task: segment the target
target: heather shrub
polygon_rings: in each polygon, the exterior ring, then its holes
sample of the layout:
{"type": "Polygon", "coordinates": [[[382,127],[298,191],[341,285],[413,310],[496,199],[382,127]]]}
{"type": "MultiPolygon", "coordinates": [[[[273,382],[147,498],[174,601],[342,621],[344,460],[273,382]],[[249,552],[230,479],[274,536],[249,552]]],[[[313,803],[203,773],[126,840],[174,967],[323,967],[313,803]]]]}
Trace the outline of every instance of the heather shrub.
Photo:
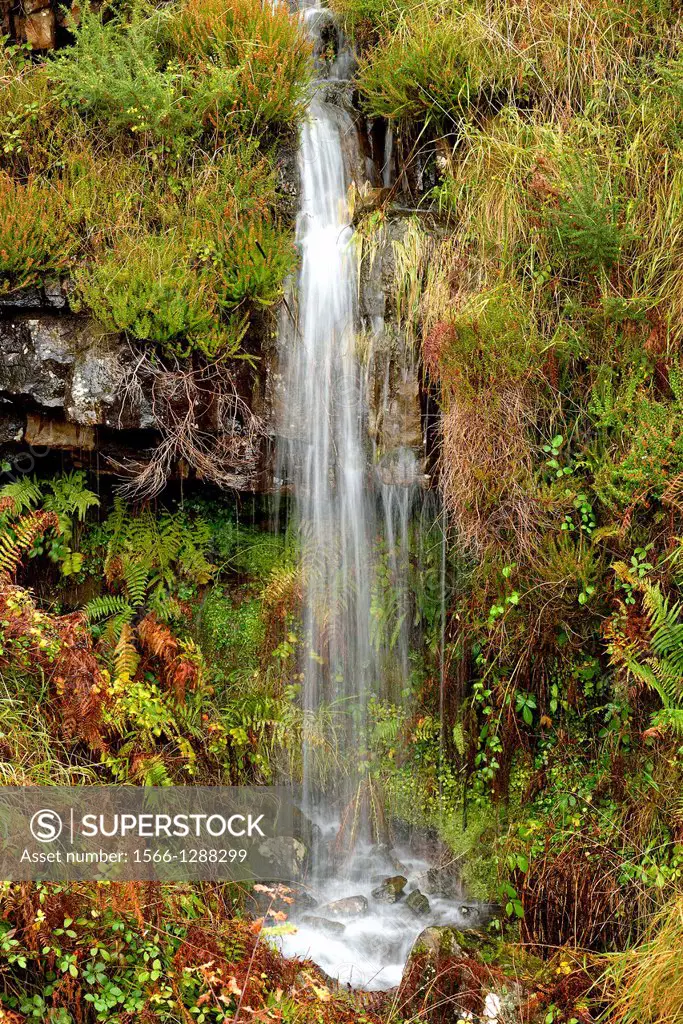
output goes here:
{"type": "Polygon", "coordinates": [[[228,308],[238,307],[246,302],[262,306],[272,305],[282,295],[282,281],[294,269],[296,255],[291,236],[274,224],[262,219],[255,219],[237,226],[222,219],[215,226],[210,240],[202,241],[201,221],[197,227],[198,254],[202,263],[210,267],[219,303],[228,308]]]}
{"type": "Polygon", "coordinates": [[[122,234],[111,247],[102,251],[94,262],[76,271],[77,306],[89,309],[107,331],[124,331],[140,341],[152,341],[173,355],[186,356],[195,349],[208,357],[236,353],[247,329],[251,307],[271,305],[281,294],[281,281],[294,267],[295,251],[289,234],[264,219],[245,220],[240,224],[224,220],[219,207],[211,222],[184,220],[163,234],[122,234]]]}
{"type": "Polygon", "coordinates": [[[14,181],[4,173],[0,173],[0,274],[4,279],[4,287],[22,287],[33,283],[46,273],[56,273],[69,268],[75,248],[75,241],[69,221],[69,212],[64,201],[63,190],[59,184],[44,184],[31,177],[23,184],[14,181]]]}
{"type": "Polygon", "coordinates": [[[571,153],[564,161],[561,176],[561,193],[552,204],[546,204],[545,216],[560,257],[568,262],[573,270],[593,272],[608,270],[618,261],[627,242],[632,236],[631,230],[621,222],[622,202],[616,190],[618,183],[613,182],[609,175],[600,175],[594,163],[571,153]]]}
{"type": "Polygon", "coordinates": [[[623,513],[632,504],[646,503],[653,498],[661,499],[668,485],[683,472],[683,415],[676,405],[659,401],[646,394],[634,395],[622,433],[616,436],[604,456],[596,465],[594,488],[603,503],[617,514],[623,513]]]}
{"type": "Polygon", "coordinates": [[[216,308],[210,285],[192,266],[187,249],[175,234],[164,236],[145,235],[124,237],[93,266],[80,269],[76,276],[79,303],[89,308],[106,330],[127,332],[137,339],[156,342],[173,351],[209,333],[214,325],[216,308]]]}
{"type": "Polygon", "coordinates": [[[254,0],[188,0],[174,16],[161,20],[160,35],[165,52],[181,67],[189,67],[197,79],[207,76],[208,82],[203,87],[206,99],[205,114],[217,129],[224,128],[222,118],[241,127],[290,125],[303,114],[310,71],[309,64],[310,48],[300,31],[296,18],[289,14],[284,6],[264,4],[254,0]],[[223,95],[221,82],[230,86],[223,95]]]}

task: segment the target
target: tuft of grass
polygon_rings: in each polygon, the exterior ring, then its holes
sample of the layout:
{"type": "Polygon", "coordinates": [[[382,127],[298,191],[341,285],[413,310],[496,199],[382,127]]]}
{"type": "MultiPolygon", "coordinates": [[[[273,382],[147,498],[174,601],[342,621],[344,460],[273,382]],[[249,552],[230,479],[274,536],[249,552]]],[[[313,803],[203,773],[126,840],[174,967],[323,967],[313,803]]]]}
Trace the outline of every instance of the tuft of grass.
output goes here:
{"type": "Polygon", "coordinates": [[[359,84],[369,114],[395,120],[425,119],[451,129],[470,116],[471,110],[488,106],[499,92],[506,89],[515,73],[517,60],[503,36],[473,8],[465,8],[439,19],[433,19],[428,11],[418,10],[377,47],[360,67],[359,84]]]}
{"type": "Polygon", "coordinates": [[[600,1019],[611,1024],[679,1024],[683,1019],[683,975],[680,968],[680,952],[683,947],[683,894],[679,891],[651,923],[644,941],[639,945],[611,957],[603,981],[609,994],[609,1008],[600,1019]]]}

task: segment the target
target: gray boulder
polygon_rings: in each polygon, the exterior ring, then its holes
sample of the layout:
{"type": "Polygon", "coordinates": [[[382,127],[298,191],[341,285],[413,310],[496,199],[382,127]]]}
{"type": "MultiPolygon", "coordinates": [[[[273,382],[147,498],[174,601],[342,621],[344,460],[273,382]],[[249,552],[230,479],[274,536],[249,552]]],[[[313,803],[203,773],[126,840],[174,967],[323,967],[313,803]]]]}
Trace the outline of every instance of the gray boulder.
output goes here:
{"type": "Polygon", "coordinates": [[[423,893],[416,889],[409,893],[405,900],[405,905],[417,916],[423,916],[429,913],[430,909],[429,901],[423,893]]]}
{"type": "Polygon", "coordinates": [[[334,901],[318,908],[321,916],[337,919],[350,919],[362,916],[368,913],[369,906],[367,898],[361,895],[357,895],[334,901]]]}
{"type": "Polygon", "coordinates": [[[374,900],[383,903],[392,904],[397,902],[404,897],[404,890],[407,883],[407,878],[403,875],[396,875],[383,880],[380,886],[371,891],[371,895],[374,900]]]}
{"type": "Polygon", "coordinates": [[[263,862],[263,870],[270,878],[285,881],[295,881],[300,879],[303,873],[307,858],[307,848],[300,840],[290,836],[277,836],[264,839],[258,846],[257,851],[259,856],[263,862]]]}

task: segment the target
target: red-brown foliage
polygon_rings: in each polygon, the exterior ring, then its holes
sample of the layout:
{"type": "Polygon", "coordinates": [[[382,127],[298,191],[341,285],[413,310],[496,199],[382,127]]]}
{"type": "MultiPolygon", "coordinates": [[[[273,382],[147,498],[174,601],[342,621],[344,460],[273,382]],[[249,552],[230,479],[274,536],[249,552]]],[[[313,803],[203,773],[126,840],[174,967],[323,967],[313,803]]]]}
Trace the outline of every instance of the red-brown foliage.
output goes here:
{"type": "Polygon", "coordinates": [[[10,582],[5,575],[0,581],[0,617],[3,622],[4,647],[0,665],[24,666],[27,671],[41,670],[51,687],[51,709],[64,739],[85,741],[92,749],[103,749],[105,745],[102,735],[102,712],[109,698],[105,679],[97,662],[92,647],[92,640],[82,615],[77,613],[61,616],[53,616],[38,610],[29,591],[10,582]]]}
{"type": "Polygon", "coordinates": [[[138,625],[137,630],[143,652],[157,662],[162,683],[173,693],[177,701],[183,702],[187,689],[194,689],[199,681],[199,664],[184,653],[178,640],[169,628],[158,621],[154,615],[150,613],[138,625]]]}

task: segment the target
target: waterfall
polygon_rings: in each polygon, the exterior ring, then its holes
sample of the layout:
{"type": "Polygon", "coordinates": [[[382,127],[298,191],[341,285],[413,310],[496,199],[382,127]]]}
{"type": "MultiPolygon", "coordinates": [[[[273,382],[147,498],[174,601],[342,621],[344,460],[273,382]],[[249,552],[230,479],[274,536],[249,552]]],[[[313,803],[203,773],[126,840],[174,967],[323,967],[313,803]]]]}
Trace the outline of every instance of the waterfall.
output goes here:
{"type": "Polygon", "coordinates": [[[367,747],[368,709],[371,695],[400,702],[409,680],[411,643],[410,543],[414,514],[419,505],[420,460],[411,447],[398,444],[385,453],[369,430],[370,381],[381,379],[379,403],[386,410],[392,401],[388,366],[375,373],[382,357],[383,318],[374,318],[364,366],[356,348],[359,325],[357,263],[347,198],[351,166],[361,166],[359,137],[353,116],[344,104],[344,85],[352,66],[352,53],[340,42],[326,80],[324,73],[330,39],[336,30],[330,13],[318,6],[304,6],[300,15],[313,44],[320,77],[301,132],[298,160],[301,194],[296,236],[301,256],[300,272],[290,291],[279,332],[280,372],[278,478],[293,494],[302,543],[304,651],[299,667],[304,715],[304,812],[315,818],[326,836],[335,835],[344,806],[355,792],[353,820],[362,822],[347,849],[346,863],[326,858],[324,846],[316,850],[308,884],[325,913],[325,902],[356,892],[368,911],[329,936],[330,923],[318,918],[299,917],[296,932],[280,938],[284,953],[312,957],[330,974],[366,987],[385,988],[397,983],[412,942],[426,922],[442,920],[451,907],[435,898],[427,921],[402,905],[388,906],[372,901],[373,877],[404,871],[415,880],[429,867],[406,850],[399,861],[362,817],[369,797],[363,783],[367,747]],[[329,704],[337,707],[345,724],[341,732],[341,768],[351,784],[317,787],[316,758],[321,739],[314,725],[316,712],[329,704]],[[377,607],[388,594],[388,611],[377,607]]]}
{"type": "MultiPolygon", "coordinates": [[[[301,197],[297,228],[301,265],[293,307],[298,310],[294,324],[287,315],[280,333],[283,405],[280,435],[285,438],[281,472],[292,484],[301,529],[305,586],[304,621],[306,652],[303,667],[303,710],[311,716],[323,702],[347,702],[351,724],[345,742],[357,753],[364,747],[366,697],[377,680],[378,665],[369,636],[376,525],[375,496],[370,476],[362,379],[356,355],[357,295],[356,262],[346,196],[350,180],[344,153],[358,147],[354,120],[341,106],[325,101],[319,89],[311,102],[302,131],[298,159],[301,197]]],[[[326,11],[312,6],[301,13],[316,50],[321,48],[323,35],[330,23],[326,11]]],[[[304,737],[304,787],[311,797],[311,743],[304,737]]],[[[343,73],[349,57],[342,51],[330,74],[343,73]]]]}

